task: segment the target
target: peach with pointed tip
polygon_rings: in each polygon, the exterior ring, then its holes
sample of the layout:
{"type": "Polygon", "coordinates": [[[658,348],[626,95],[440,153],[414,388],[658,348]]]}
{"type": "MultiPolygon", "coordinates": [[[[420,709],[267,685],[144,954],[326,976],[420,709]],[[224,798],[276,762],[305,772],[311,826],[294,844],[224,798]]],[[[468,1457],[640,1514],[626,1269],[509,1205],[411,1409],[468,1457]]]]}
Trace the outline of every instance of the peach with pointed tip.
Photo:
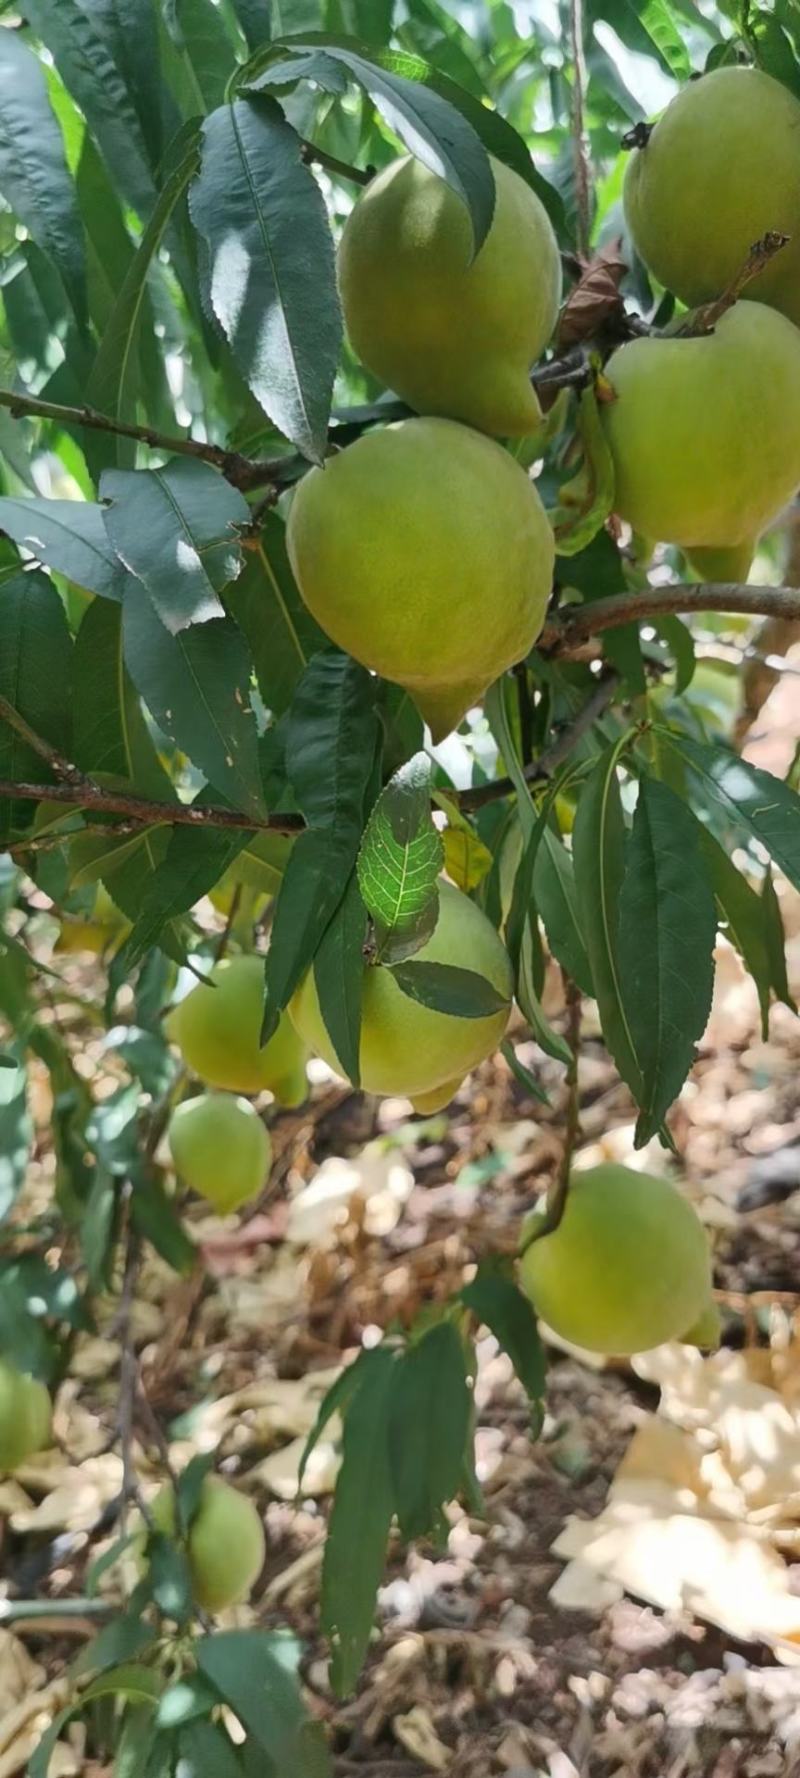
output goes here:
{"type": "Polygon", "coordinates": [[[188,1068],[208,1085],[242,1094],[253,1094],[269,1089],[281,1103],[290,1106],[300,1104],[306,1096],[305,1053],[289,1018],[284,1013],[273,1037],[262,1048],[260,1038],[264,1000],[264,957],[250,954],[223,959],[212,968],[206,981],[199,983],[171,1010],[165,1022],[169,1038],[177,1045],[188,1068]]]}
{"type": "Polygon", "coordinates": [[[286,536],[289,554],[302,599],[331,640],[364,665],[408,690],[437,741],[443,739],[505,669],[526,656],[541,630],[552,585],[554,542],[547,516],[533,482],[508,453],[491,439],[449,419],[409,419],[365,435],[304,477],[294,493],[286,536]]]}

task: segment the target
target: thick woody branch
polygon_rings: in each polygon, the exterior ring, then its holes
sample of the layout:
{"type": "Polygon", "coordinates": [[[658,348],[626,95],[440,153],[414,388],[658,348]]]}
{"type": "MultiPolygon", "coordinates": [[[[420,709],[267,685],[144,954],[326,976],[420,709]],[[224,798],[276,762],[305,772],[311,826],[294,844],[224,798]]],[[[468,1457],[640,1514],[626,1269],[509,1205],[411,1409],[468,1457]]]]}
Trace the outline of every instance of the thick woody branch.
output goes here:
{"type": "Polygon", "coordinates": [[[800,618],[800,589],[726,583],[683,583],[628,593],[585,604],[566,607],[544,626],[537,648],[549,657],[566,657],[596,635],[631,622],[647,622],[668,614],[700,614],[706,611],[771,616],[793,619],[800,618]]]}
{"type": "MultiPolygon", "coordinates": [[[[87,781],[51,785],[0,780],[0,798],[55,802],[88,810],[95,813],[120,814],[129,822],[141,827],[161,824],[196,827],[222,827],[251,832],[298,833],[305,825],[301,816],[289,813],[260,819],[244,812],[211,805],[200,807],[178,803],[164,804],[121,792],[106,790],[87,781]]],[[[112,827],[107,830],[112,834],[117,830],[112,827]]]]}

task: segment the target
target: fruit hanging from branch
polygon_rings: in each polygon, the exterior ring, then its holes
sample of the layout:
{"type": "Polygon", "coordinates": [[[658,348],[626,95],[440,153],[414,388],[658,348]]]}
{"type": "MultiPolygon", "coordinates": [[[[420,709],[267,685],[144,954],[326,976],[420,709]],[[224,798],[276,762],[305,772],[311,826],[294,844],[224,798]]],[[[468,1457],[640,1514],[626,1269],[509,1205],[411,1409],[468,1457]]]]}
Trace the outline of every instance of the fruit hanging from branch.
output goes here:
{"type": "MultiPolygon", "coordinates": [[[[402,990],[389,968],[377,963],[364,965],[360,1059],[362,1086],[370,1092],[409,1096],[418,1112],[430,1113],[448,1104],[464,1076],[498,1047],[506,1028],[513,988],[510,959],[494,927],[477,905],[444,879],[439,886],[439,917],[432,936],[414,955],[413,963],[434,963],[466,968],[486,979],[505,1003],[485,1017],[459,1017],[419,1003],[402,990]]],[[[342,1071],[322,1017],[314,974],[310,970],[290,1004],[291,1016],[301,1036],[335,1071],[342,1071]]]]}
{"type": "Polygon", "coordinates": [[[519,175],[492,157],[496,197],[492,225],[475,257],[466,206],[445,181],[409,155],[391,164],[373,179],[349,216],[339,249],[339,281],[346,326],[353,348],[364,364],[418,412],[454,418],[496,436],[521,436],[538,430],[542,415],[528,375],[551,337],[562,289],[558,243],[542,202],[519,175]]]}
{"type": "Polygon", "coordinates": [[[206,981],[197,984],[170,1012],[166,1021],[167,1034],[178,1047],[188,1068],[208,1085],[244,1095],[270,1090],[283,1105],[300,1105],[306,1095],[305,1052],[288,1017],[284,1014],[274,1035],[262,1049],[260,1042],[264,995],[264,957],[251,954],[223,959],[212,968],[206,981]]]}
{"type": "Polygon", "coordinates": [[[287,531],[288,550],[302,597],[319,624],[337,645],[374,671],[408,689],[437,741],[449,733],[501,672],[527,655],[542,627],[552,582],[554,543],[547,517],[534,485],[512,457],[492,440],[450,419],[412,418],[363,437],[304,478],[294,494],[287,531]]]}
{"type": "Polygon", "coordinates": [[[169,1145],[176,1170],[186,1184],[205,1198],[219,1214],[231,1213],[256,1196],[266,1182],[271,1160],[271,1143],[266,1127],[254,1107],[247,1099],[220,1092],[210,1092],[182,1102],[173,1113],[168,1130],[169,1145]]]}

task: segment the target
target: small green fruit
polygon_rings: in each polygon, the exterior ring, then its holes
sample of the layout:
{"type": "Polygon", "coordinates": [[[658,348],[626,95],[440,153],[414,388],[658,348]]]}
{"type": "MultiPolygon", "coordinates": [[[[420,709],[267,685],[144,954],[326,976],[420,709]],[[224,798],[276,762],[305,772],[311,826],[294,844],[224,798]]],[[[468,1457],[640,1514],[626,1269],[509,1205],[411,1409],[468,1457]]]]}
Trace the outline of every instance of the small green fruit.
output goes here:
{"type": "MultiPolygon", "coordinates": [[[[499,1046],[507,1023],[508,1009],[478,1019],[458,1017],[426,1008],[404,994],[387,967],[364,966],[360,1056],[361,1084],[367,1092],[410,1097],[418,1111],[429,1114],[447,1104],[466,1073],[499,1046]]],[[[465,967],[485,976],[510,1003],[514,989],[509,957],[494,927],[475,903],[446,881],[440,882],[440,910],[435,932],[414,958],[465,967]]],[[[290,1013],[302,1037],[335,1071],[343,1072],[322,1019],[313,970],[308,973],[290,1004],[290,1013]]]]}
{"type": "Polygon", "coordinates": [[[168,1139],[176,1170],[190,1187],[208,1200],[220,1214],[233,1212],[260,1192],[268,1175],[271,1162],[271,1142],[265,1126],[252,1104],[247,1099],[217,1092],[213,1092],[183,1101],[176,1109],[169,1124],[168,1139]]]}
{"type": "Polygon", "coordinates": [[[800,103],[783,84],[760,70],[733,67],[716,70],[689,84],[676,96],[655,126],[645,147],[632,155],[625,175],[624,208],[636,249],[657,278],[691,308],[722,295],[746,264],[751,247],[772,230],[788,235],[788,242],[747,286],[747,298],[772,305],[800,324],[800,103]]]}
{"type": "MultiPolygon", "coordinates": [[[[247,1598],[263,1565],[265,1554],[265,1537],[261,1519],[254,1504],[236,1489],[216,1476],[207,1476],[202,1485],[198,1508],[189,1526],[187,1549],[194,1599],[201,1608],[215,1614],[247,1598]]],[[[169,1484],[161,1490],[152,1504],[151,1512],[155,1527],[169,1537],[175,1538],[177,1526],[173,1486],[169,1484]]]]}
{"type": "Polygon", "coordinates": [[[800,486],[800,330],[773,309],[742,300],[720,318],[713,333],[694,337],[639,338],[624,345],[610,358],[605,371],[617,399],[602,405],[602,417],[615,465],[615,510],[637,531],[658,540],[680,545],[697,564],[700,550],[727,551],[742,546],[751,551],[754,540],[800,486]]]}
{"type": "Polygon", "coordinates": [[[211,969],[208,983],[199,983],[173,1008],[165,1022],[169,1038],[177,1045],[187,1066],[206,1084],[236,1093],[253,1094],[269,1089],[280,1103],[289,1106],[300,1105],[306,1096],[305,1054],[289,1018],[282,1014],[276,1033],[262,1049],[259,1044],[264,1002],[264,957],[252,954],[224,959],[211,969]]]}
{"type": "Polygon", "coordinates": [[[520,1259],[520,1283],[544,1321],[560,1336],[586,1349],[627,1356],[681,1337],[707,1310],[711,1287],[709,1250],[704,1228],[692,1207],[667,1180],[608,1163],[572,1176],[563,1217],[554,1232],[532,1240],[520,1259]]]}
{"type": "Polygon", "coordinates": [[[41,1381],[19,1370],[6,1360],[0,1360],[0,1471],[13,1471],[30,1457],[47,1446],[50,1438],[51,1422],[51,1404],[48,1391],[41,1381]]]}
{"type": "Polygon", "coordinates": [[[521,436],[538,430],[542,415],[528,375],[554,330],[561,290],[560,258],[555,235],[541,201],[518,174],[492,158],[497,199],[489,233],[475,258],[465,204],[442,179],[411,156],[392,163],[371,181],[346,222],[339,253],[339,280],[346,326],[352,345],[364,364],[420,413],[447,416],[497,436],[521,436]]]}
{"type": "Polygon", "coordinates": [[[303,478],[294,495],[286,534],[290,558],[303,600],[328,636],[355,659],[408,690],[437,741],[445,737],[502,671],[527,655],[542,626],[551,589],[554,554],[553,535],[535,486],[511,456],[492,440],[447,419],[411,419],[367,434],[303,478]]]}

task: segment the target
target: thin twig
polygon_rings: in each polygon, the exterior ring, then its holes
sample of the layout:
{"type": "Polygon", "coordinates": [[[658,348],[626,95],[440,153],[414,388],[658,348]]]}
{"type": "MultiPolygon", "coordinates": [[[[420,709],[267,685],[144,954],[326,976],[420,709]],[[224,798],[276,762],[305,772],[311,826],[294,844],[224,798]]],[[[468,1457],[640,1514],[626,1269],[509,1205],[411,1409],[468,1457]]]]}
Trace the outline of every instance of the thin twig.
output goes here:
{"type": "Polygon", "coordinates": [[[22,1620],[36,1621],[38,1626],[45,1620],[61,1620],[71,1618],[104,1618],[115,1614],[118,1610],[117,1604],[113,1601],[96,1598],[80,1598],[71,1597],[63,1599],[27,1600],[0,1599],[0,1624],[18,1623],[22,1620]]]}
{"type": "Polygon", "coordinates": [[[577,242],[579,254],[588,257],[590,239],[591,189],[589,147],[584,118],[584,96],[586,81],[586,70],[584,52],[583,0],[570,0],[570,33],[573,70],[572,103],[572,127],[575,173],[577,224],[577,242]]]}
{"type": "MultiPolygon", "coordinates": [[[[587,733],[612,702],[620,683],[619,675],[611,670],[601,678],[591,696],[572,722],[565,726],[549,746],[525,770],[526,781],[531,784],[544,781],[564,762],[583,735],[587,733]]],[[[458,794],[459,809],[473,811],[500,797],[510,794],[514,788],[511,778],[500,778],[489,783],[469,788],[458,794]]],[[[455,800],[454,792],[450,796],[455,800]]]]}
{"type": "MultiPolygon", "coordinates": [[[[140,1508],[147,1524],[151,1522],[141,1495],[133,1455],[135,1406],[138,1384],[138,1368],[135,1351],[133,1320],[133,1305],[143,1257],[141,1239],[130,1218],[128,1223],[123,1281],[115,1327],[120,1339],[120,1381],[117,1423],[123,1468],[120,1511],[120,1522],[123,1535],[126,1529],[128,1508],[132,1501],[140,1508]]],[[[128,1215],[132,1186],[126,1187],[128,1215]]]]}
{"type": "Polygon", "coordinates": [[[59,778],[69,784],[83,781],[83,774],[43,737],[32,728],[26,720],[4,696],[0,693],[0,720],[15,731],[30,749],[45,761],[59,778]]]}
{"type": "Polygon", "coordinates": [[[772,258],[788,244],[789,236],[778,231],[769,231],[751,246],[745,261],[731,282],[717,299],[695,310],[677,331],[677,336],[688,337],[698,336],[712,332],[716,324],[735,303],[751,280],[760,274],[772,258]]]}
{"type": "Polygon", "coordinates": [[[362,186],[368,184],[374,175],[374,168],[363,169],[341,160],[305,138],[301,145],[301,157],[305,163],[315,162],[333,175],[362,186]]]}

